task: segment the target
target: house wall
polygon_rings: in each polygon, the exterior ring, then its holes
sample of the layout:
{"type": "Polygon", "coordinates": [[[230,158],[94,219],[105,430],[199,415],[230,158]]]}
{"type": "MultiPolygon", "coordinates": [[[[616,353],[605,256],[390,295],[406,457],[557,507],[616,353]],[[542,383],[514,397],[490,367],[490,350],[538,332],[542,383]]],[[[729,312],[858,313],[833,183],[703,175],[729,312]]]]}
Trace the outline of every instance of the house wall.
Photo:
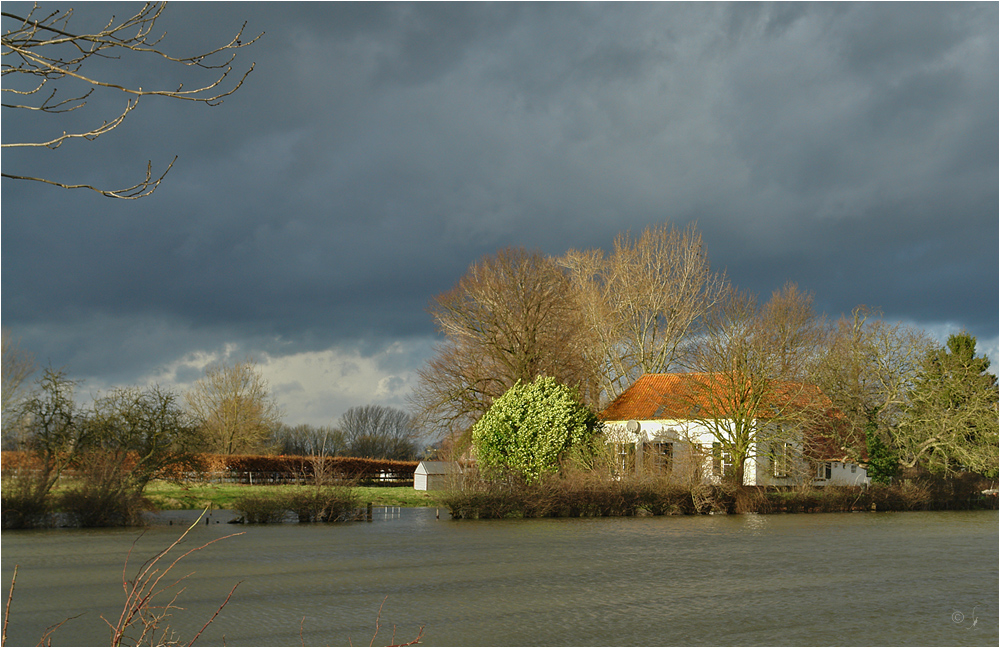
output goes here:
{"type": "Polygon", "coordinates": [[[822,462],[817,467],[817,472],[813,481],[813,485],[831,485],[862,486],[871,484],[866,469],[858,465],[847,462],[822,462]],[[827,468],[829,468],[829,477],[827,477],[827,468]]]}
{"type": "MultiPolygon", "coordinates": [[[[675,465],[699,463],[698,470],[705,480],[711,483],[719,483],[722,476],[716,473],[712,451],[714,436],[705,426],[694,422],[664,419],[660,420],[640,420],[638,433],[629,432],[624,421],[605,422],[605,438],[608,443],[627,443],[636,445],[637,451],[644,443],[675,442],[675,465]]],[[[767,456],[767,448],[762,448],[760,454],[754,446],[744,466],[744,485],[792,486],[811,482],[815,485],[865,485],[869,483],[865,469],[857,465],[843,462],[830,462],[830,477],[826,479],[824,466],[822,480],[818,476],[816,468],[800,459],[791,462],[784,477],[775,476],[773,463],[767,456]]],[[[792,451],[797,454],[802,449],[798,443],[792,442],[792,451]]],[[[636,456],[636,466],[641,465],[642,456],[636,456]]]]}
{"type": "Polygon", "coordinates": [[[665,419],[663,420],[640,420],[638,434],[628,430],[625,422],[605,422],[605,439],[607,443],[622,444],[634,444],[636,448],[635,465],[638,470],[649,458],[642,455],[641,449],[643,444],[662,443],[674,443],[673,463],[675,472],[679,471],[686,476],[695,476],[695,472],[708,481],[718,481],[713,472],[712,445],[713,435],[703,426],[694,422],[665,419]]]}

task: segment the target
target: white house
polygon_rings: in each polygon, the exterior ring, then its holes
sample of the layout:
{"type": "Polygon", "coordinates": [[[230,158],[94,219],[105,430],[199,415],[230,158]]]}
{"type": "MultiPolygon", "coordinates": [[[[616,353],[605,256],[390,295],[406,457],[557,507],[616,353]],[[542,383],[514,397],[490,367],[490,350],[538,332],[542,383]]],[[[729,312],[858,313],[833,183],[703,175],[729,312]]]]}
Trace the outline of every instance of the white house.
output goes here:
{"type": "Polygon", "coordinates": [[[456,478],[462,473],[460,463],[452,461],[420,461],[414,473],[414,489],[426,491],[447,489],[453,487],[456,478]]]}
{"type": "MultiPolygon", "coordinates": [[[[707,424],[714,417],[706,416],[707,411],[724,407],[725,398],[712,398],[710,391],[717,389],[708,374],[645,374],[610,404],[599,416],[604,421],[606,441],[614,445],[618,455],[619,468],[624,471],[636,470],[679,471],[716,483],[733,468],[731,459],[707,424]],[[692,380],[701,388],[696,397],[692,397],[692,380]]],[[[783,424],[790,429],[783,431],[781,423],[753,420],[766,438],[753,442],[744,467],[744,485],[793,485],[809,481],[817,485],[864,485],[869,482],[865,469],[845,456],[842,450],[815,435],[805,439],[801,429],[783,424]]],[[[823,395],[814,388],[808,388],[809,393],[823,395]]],[[[724,413],[716,420],[726,420],[724,413]]]]}

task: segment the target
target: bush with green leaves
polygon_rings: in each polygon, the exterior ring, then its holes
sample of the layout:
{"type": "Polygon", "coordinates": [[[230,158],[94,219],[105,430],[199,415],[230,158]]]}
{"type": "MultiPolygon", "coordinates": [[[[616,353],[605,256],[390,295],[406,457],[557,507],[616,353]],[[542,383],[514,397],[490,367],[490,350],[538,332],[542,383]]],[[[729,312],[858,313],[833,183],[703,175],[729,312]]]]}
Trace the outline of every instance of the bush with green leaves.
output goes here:
{"type": "Polygon", "coordinates": [[[581,402],[577,391],[561,384],[551,377],[540,376],[532,383],[518,382],[499,398],[473,427],[472,434],[473,444],[481,473],[488,477],[515,476],[529,483],[536,481],[544,474],[558,471],[560,462],[566,460],[587,461],[592,456],[599,423],[595,414],[581,402]]]}

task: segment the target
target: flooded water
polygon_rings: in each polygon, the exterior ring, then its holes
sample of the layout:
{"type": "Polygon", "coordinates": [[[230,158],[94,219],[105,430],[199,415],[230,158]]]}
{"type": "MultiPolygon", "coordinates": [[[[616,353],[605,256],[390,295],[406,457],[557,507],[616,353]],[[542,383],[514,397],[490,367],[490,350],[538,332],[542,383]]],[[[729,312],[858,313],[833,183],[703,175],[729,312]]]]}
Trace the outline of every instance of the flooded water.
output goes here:
{"type": "MultiPolygon", "coordinates": [[[[211,525],[198,525],[183,546],[188,549],[230,533],[245,531],[190,555],[175,568],[178,575],[188,574],[170,625],[186,643],[212,615],[235,584],[240,583],[228,605],[198,641],[199,646],[370,645],[382,605],[378,645],[411,641],[423,625],[423,645],[479,646],[510,645],[998,645],[998,516],[997,511],[662,517],[651,518],[454,521],[432,509],[376,510],[376,521],[329,525],[238,526],[221,523],[232,515],[216,511],[211,525]]],[[[77,614],[51,636],[52,645],[107,645],[110,632],[100,616],[116,621],[123,605],[122,566],[138,530],[56,530],[2,533],[2,573],[6,595],[15,563],[19,568],[8,630],[8,645],[35,645],[49,626],[77,614]]],[[[157,524],[137,541],[128,573],[179,535],[182,526],[157,524]]]]}

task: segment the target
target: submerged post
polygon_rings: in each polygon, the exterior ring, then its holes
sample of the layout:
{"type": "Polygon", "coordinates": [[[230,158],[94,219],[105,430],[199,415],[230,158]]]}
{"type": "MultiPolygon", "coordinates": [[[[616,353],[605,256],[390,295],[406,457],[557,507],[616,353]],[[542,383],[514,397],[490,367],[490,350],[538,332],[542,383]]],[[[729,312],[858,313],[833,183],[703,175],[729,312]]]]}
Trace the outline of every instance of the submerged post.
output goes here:
{"type": "Polygon", "coordinates": [[[369,523],[373,520],[373,503],[369,502],[367,505],[366,518],[369,523]]]}

